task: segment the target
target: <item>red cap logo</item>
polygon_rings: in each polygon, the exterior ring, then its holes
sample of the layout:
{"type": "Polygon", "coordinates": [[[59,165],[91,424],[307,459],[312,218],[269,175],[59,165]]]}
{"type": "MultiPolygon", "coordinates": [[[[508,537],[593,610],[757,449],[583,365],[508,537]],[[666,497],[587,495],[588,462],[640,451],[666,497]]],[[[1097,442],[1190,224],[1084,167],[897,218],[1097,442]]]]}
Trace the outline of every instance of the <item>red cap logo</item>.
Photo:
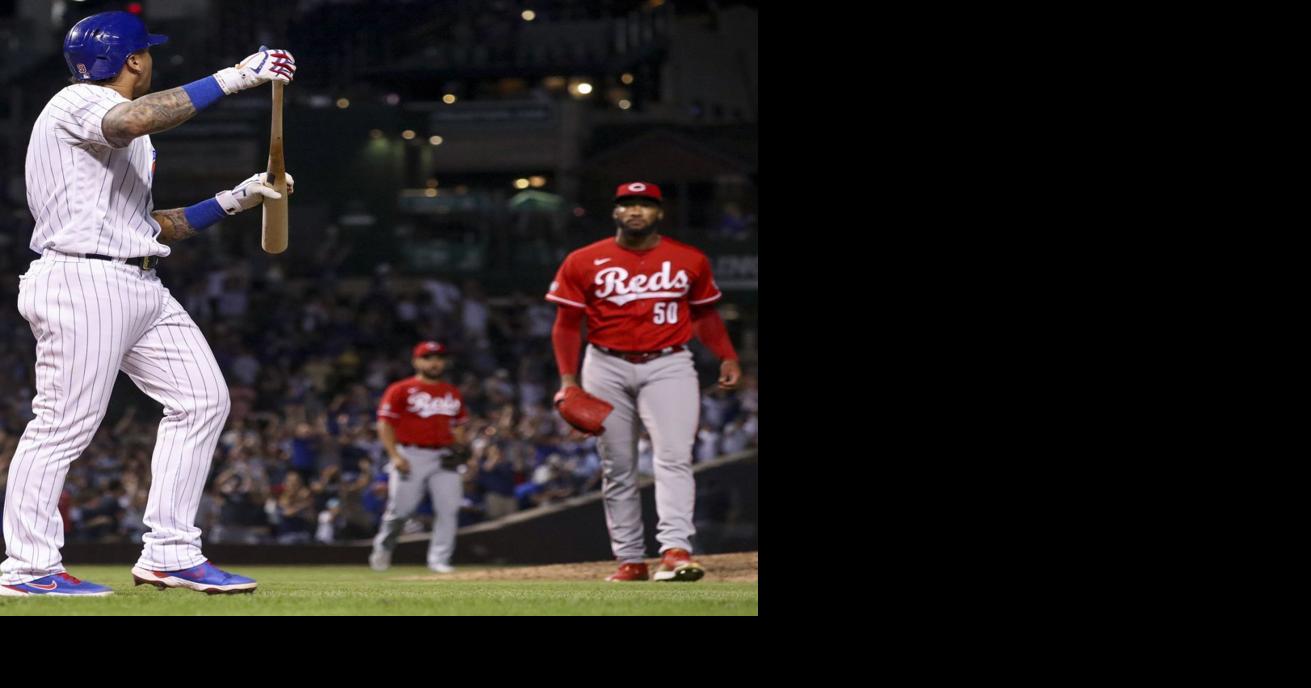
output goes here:
{"type": "Polygon", "coordinates": [[[635,196],[649,198],[658,201],[662,201],[662,195],[659,187],[654,184],[643,182],[632,182],[619,185],[615,193],[615,199],[635,196]]]}
{"type": "Polygon", "coordinates": [[[445,348],[441,343],[434,341],[426,341],[415,346],[413,350],[413,357],[420,358],[427,355],[436,354],[445,354],[445,348]]]}

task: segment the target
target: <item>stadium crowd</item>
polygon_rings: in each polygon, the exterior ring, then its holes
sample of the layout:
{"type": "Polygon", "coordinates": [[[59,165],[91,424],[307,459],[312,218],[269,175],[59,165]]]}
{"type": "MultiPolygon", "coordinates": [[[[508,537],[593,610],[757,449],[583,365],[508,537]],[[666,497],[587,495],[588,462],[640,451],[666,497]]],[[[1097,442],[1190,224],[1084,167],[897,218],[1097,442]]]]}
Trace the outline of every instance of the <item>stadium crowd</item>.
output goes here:
{"type": "MultiPolygon", "coordinates": [[[[375,430],[375,410],[386,385],[414,374],[407,354],[415,342],[433,338],[447,343],[453,360],[446,379],[458,385],[469,409],[473,455],[464,472],[465,493],[459,519],[462,526],[599,490],[602,477],[594,440],[572,431],[550,407],[558,382],[549,336],[556,308],[535,295],[517,294],[490,300],[475,280],[458,284],[440,279],[401,279],[382,266],[371,279],[338,279],[326,254],[312,278],[287,277],[253,262],[226,258],[221,251],[177,251],[160,265],[160,275],[205,333],[231,389],[232,411],[216,452],[197,522],[208,542],[273,543],[340,542],[373,537],[386,501],[386,456],[375,430]]],[[[109,414],[89,449],[72,465],[60,503],[67,542],[140,540],[159,408],[121,376],[109,414]]],[[[0,376],[8,390],[0,400],[0,500],[15,447],[31,414],[35,341],[15,307],[19,275],[27,268],[19,252],[7,251],[0,262],[0,376]]],[[[731,394],[706,386],[695,454],[696,462],[756,446],[758,431],[758,388],[755,367],[748,365],[743,387],[731,394]]],[[[651,474],[649,441],[642,439],[641,472],[651,474]]],[[[432,510],[426,505],[410,528],[424,530],[432,510]]],[[[713,359],[697,346],[698,363],[714,368],[713,359]]]]}

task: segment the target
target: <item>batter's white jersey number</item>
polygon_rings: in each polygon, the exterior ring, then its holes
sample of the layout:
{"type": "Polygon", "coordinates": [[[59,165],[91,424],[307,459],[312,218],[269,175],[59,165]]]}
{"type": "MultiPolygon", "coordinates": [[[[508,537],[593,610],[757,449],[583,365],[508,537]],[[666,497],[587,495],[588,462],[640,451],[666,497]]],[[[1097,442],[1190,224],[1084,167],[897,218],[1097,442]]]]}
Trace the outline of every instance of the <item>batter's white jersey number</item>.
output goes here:
{"type": "Polygon", "coordinates": [[[670,303],[657,303],[654,307],[654,324],[664,324],[668,323],[672,324],[678,322],[678,302],[672,302],[670,303]]]}

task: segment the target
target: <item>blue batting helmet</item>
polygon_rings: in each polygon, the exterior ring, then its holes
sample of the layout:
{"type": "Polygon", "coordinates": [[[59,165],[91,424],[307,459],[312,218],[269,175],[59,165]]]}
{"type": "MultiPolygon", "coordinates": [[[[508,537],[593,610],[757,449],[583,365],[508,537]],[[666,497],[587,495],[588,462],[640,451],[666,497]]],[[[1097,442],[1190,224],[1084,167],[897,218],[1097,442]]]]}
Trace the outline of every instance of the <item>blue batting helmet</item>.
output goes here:
{"type": "Polygon", "coordinates": [[[100,13],[89,16],[76,23],[69,31],[64,41],[64,54],[69,70],[78,81],[88,81],[112,78],[120,72],[128,56],[132,53],[167,42],[167,36],[148,33],[141,19],[130,13],[122,11],[100,13]]]}

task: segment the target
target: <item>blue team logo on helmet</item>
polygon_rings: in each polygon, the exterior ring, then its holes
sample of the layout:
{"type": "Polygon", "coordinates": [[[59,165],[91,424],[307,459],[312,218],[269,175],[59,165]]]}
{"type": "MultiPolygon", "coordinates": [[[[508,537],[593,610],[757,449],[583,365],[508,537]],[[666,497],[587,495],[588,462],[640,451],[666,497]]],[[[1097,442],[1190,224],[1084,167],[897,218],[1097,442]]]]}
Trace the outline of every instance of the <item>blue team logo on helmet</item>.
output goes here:
{"type": "Polygon", "coordinates": [[[127,12],[116,11],[96,14],[77,22],[69,31],[64,41],[64,56],[70,71],[78,81],[92,81],[112,78],[120,72],[128,56],[132,53],[167,42],[167,36],[148,33],[140,18],[127,12]]]}

